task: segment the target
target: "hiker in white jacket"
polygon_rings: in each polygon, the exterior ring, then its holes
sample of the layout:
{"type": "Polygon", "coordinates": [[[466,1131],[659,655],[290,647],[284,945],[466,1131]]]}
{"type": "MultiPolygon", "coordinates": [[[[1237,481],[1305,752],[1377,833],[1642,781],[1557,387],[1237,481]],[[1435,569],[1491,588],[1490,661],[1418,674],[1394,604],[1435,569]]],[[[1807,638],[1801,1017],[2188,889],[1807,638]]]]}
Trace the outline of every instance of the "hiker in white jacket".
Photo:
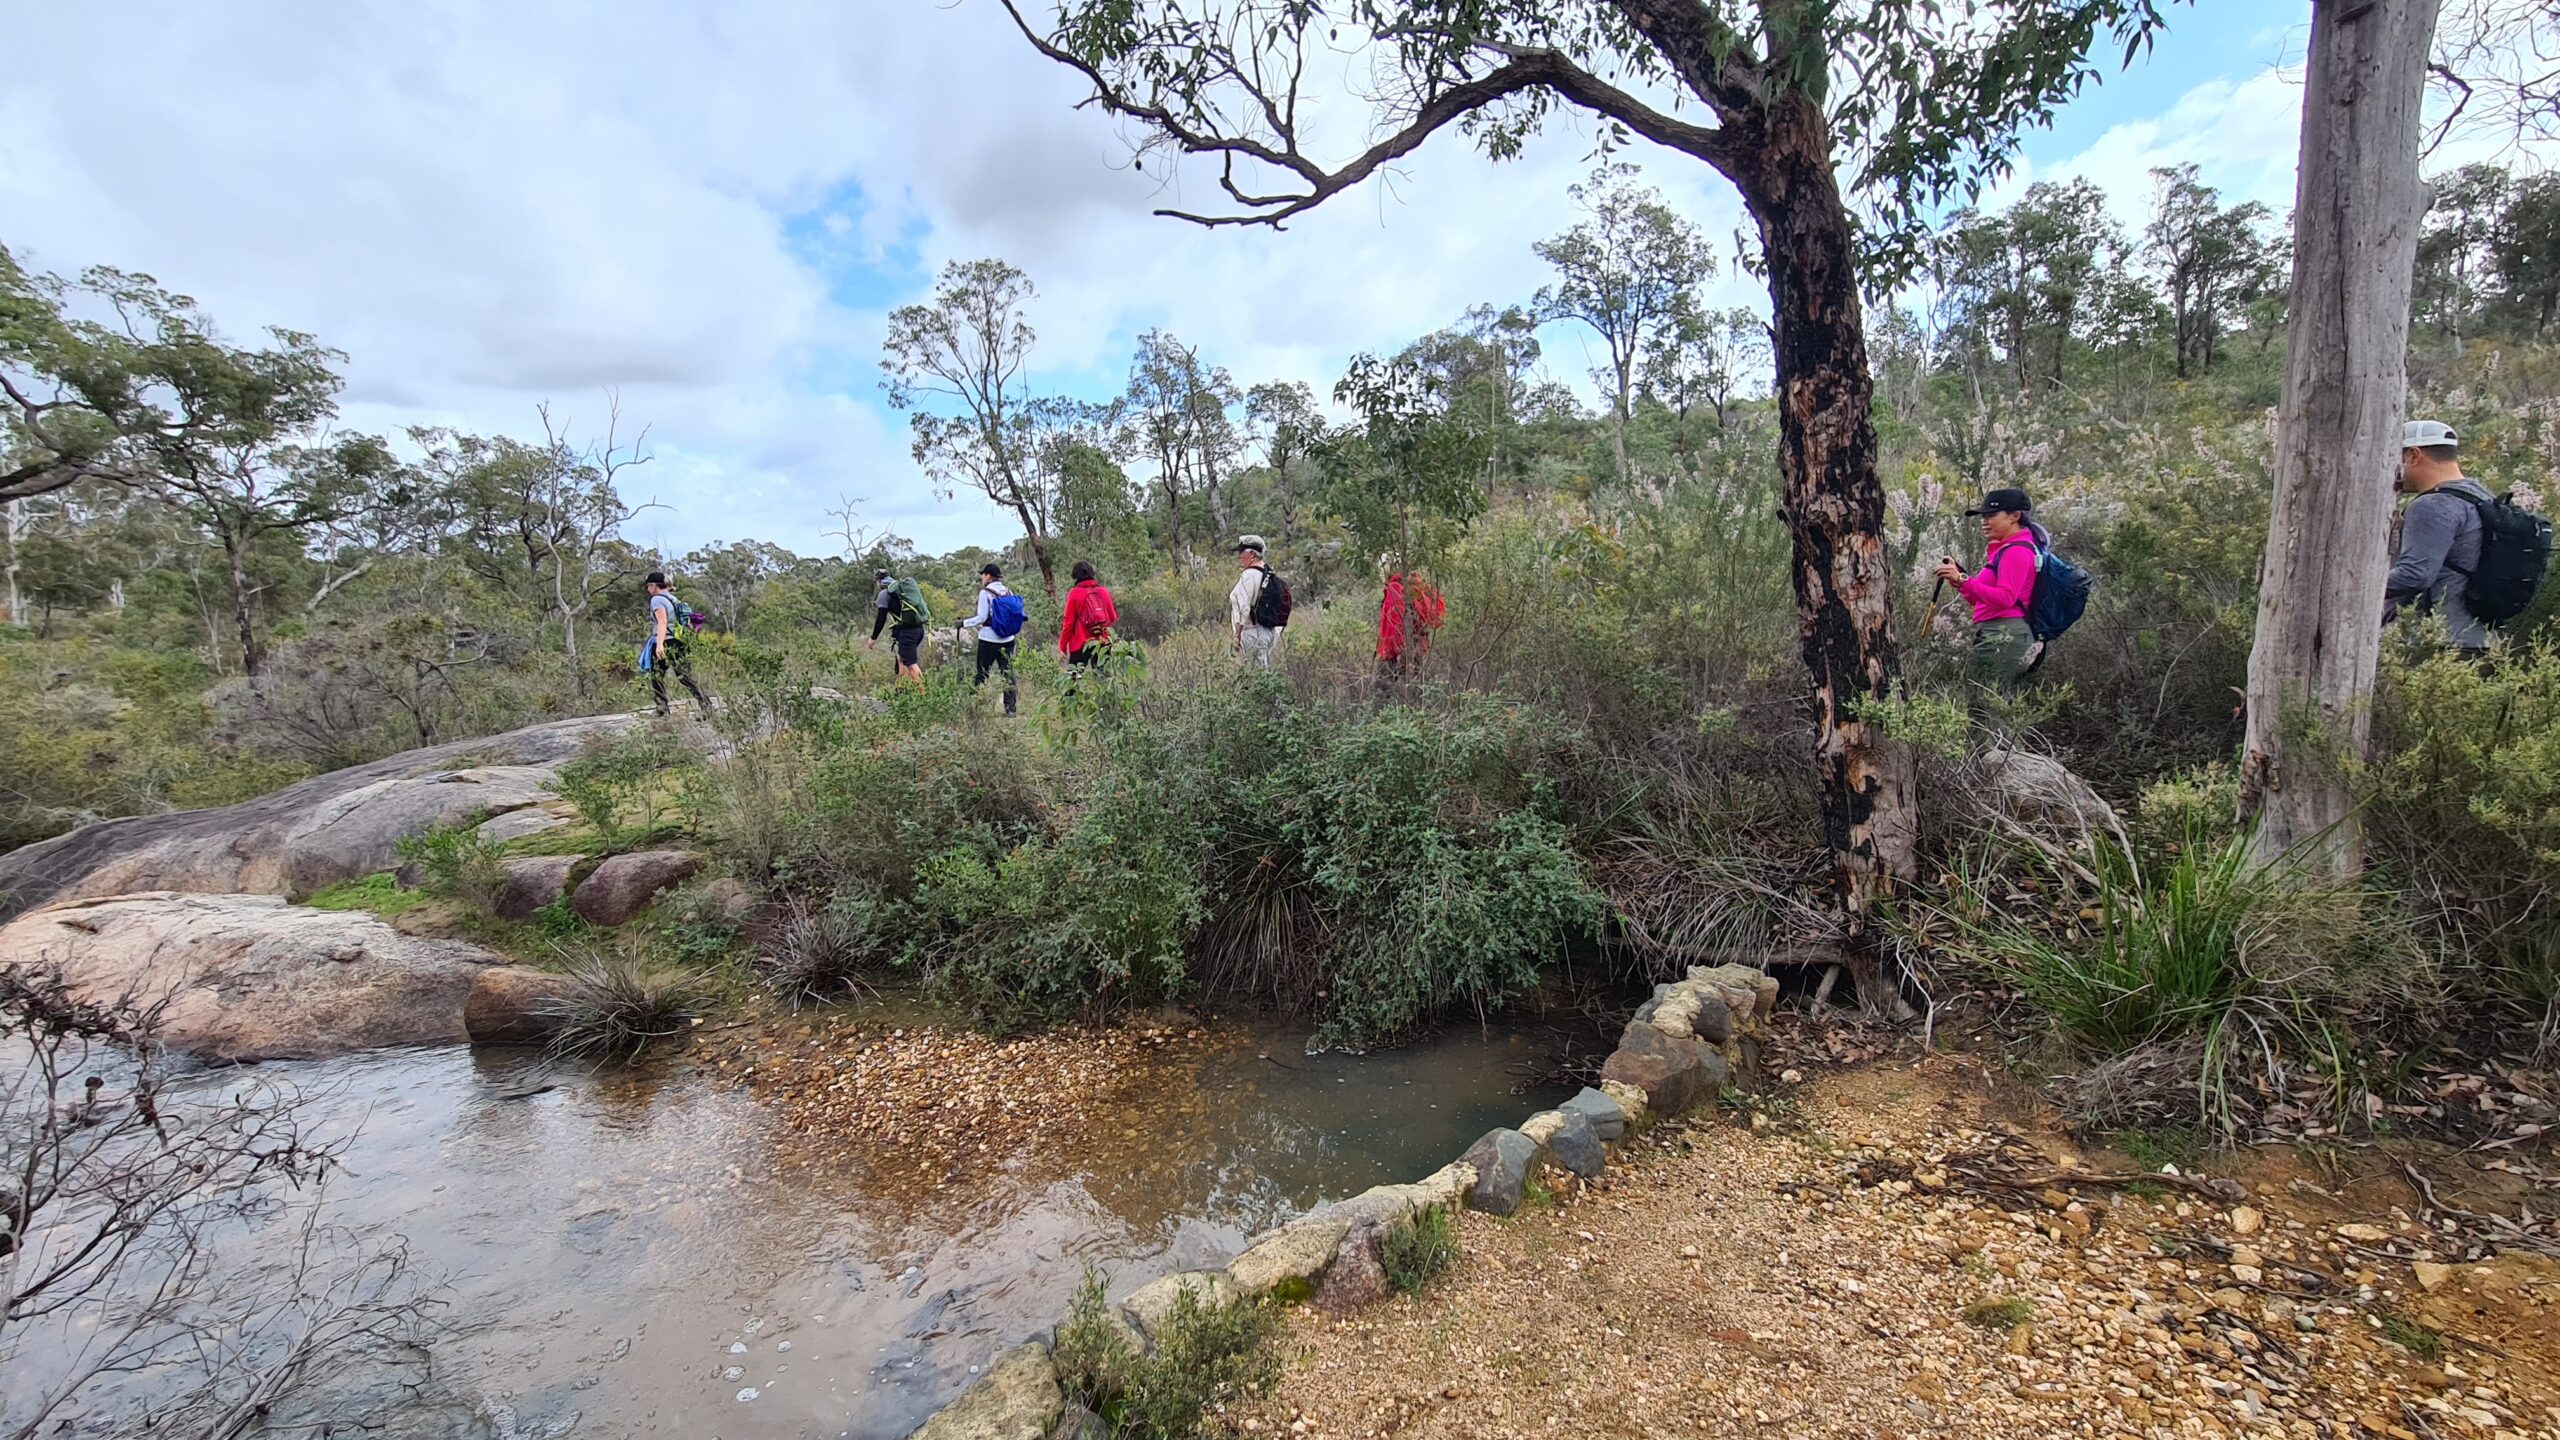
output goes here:
{"type": "Polygon", "coordinates": [[[1013,594],[1003,583],[1000,567],[991,561],[978,572],[981,583],[974,614],[960,628],[976,632],[976,685],[982,687],[992,669],[1001,669],[1003,681],[1003,706],[1006,716],[1016,715],[1017,702],[1014,668],[1014,648],[1023,628],[1019,600],[1010,608],[1012,629],[1004,632],[998,616],[998,600],[1013,594]]]}
{"type": "Polygon", "coordinates": [[[1264,563],[1265,541],[1260,535],[1242,535],[1234,548],[1241,570],[1230,592],[1230,616],[1234,639],[1234,652],[1247,668],[1268,670],[1274,666],[1281,633],[1278,629],[1254,623],[1253,610],[1268,572],[1264,563]]]}

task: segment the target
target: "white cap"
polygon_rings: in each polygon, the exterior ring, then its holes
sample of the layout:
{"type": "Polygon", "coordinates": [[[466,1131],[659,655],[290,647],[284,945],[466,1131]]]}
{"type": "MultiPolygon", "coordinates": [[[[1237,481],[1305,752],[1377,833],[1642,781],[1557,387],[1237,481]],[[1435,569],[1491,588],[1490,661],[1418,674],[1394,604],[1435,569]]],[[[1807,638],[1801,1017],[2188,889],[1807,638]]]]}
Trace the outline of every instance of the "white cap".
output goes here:
{"type": "Polygon", "coordinates": [[[1267,547],[1263,537],[1256,534],[1245,534],[1239,538],[1234,548],[1236,552],[1251,551],[1257,554],[1264,553],[1267,547]]]}
{"type": "Polygon", "coordinates": [[[2405,422],[2403,432],[2403,449],[2441,446],[2458,446],[2458,435],[2449,425],[2437,420],[2423,419],[2405,422]]]}

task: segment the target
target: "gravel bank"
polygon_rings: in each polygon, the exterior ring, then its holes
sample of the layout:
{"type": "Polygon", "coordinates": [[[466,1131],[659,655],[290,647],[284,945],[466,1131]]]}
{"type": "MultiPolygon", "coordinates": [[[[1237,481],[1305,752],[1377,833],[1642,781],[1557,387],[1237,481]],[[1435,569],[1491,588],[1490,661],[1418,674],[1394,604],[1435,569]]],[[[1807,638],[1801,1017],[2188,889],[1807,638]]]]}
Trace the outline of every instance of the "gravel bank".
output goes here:
{"type": "Polygon", "coordinates": [[[1597,1187],[1507,1221],[1462,1215],[1463,1260],[1431,1290],[1340,1319],[1294,1310],[1286,1332],[1287,1376],[1276,1395],[1224,1418],[1235,1434],[1334,1436],[1959,1436],[2560,1436],[2560,1263],[2509,1253],[2486,1265],[2411,1266],[2430,1238],[2405,1216],[2384,1212],[2356,1222],[2272,1178],[2221,1199],[2175,1190],[2151,1200],[2090,1185],[2003,1190],[1967,1176],[2087,1164],[2052,1135],[2021,1134],[1985,1115],[1974,1062],[1942,1056],[1911,1070],[1896,1061],[1823,1079],[1758,1129],[1703,1120],[1640,1141],[1597,1187]]]}

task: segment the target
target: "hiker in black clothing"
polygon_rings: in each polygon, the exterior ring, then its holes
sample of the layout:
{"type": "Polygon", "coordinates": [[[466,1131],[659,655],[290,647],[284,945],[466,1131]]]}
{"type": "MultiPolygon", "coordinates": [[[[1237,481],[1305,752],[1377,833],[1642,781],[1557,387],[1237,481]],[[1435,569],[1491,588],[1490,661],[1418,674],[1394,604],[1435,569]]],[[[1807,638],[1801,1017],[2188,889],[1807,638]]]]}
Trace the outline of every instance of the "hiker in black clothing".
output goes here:
{"type": "Polygon", "coordinates": [[[691,627],[663,572],[651,572],[645,579],[650,618],[650,634],[642,649],[643,667],[649,672],[658,715],[671,715],[671,705],[665,677],[671,670],[708,715],[713,703],[693,678],[689,662],[691,627]]]}
{"type": "Polygon", "coordinates": [[[884,569],[875,573],[875,622],[867,648],[876,649],[881,632],[887,627],[894,644],[897,677],[921,681],[920,648],[929,620],[920,589],[913,580],[898,580],[884,569]]]}

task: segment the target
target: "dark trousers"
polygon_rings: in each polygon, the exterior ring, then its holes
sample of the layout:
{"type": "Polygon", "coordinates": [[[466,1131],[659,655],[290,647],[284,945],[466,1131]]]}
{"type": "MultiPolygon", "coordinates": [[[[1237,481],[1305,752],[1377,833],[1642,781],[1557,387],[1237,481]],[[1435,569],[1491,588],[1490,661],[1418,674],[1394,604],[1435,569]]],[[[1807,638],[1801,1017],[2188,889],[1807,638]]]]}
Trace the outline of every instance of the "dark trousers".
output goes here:
{"type": "Polygon", "coordinates": [[[671,705],[665,678],[671,671],[707,714],[711,709],[711,701],[693,678],[689,661],[689,646],[661,646],[653,657],[653,664],[649,673],[657,710],[660,715],[671,714],[671,705]]]}
{"type": "Polygon", "coordinates": [[[1004,714],[1016,714],[1016,692],[1013,659],[1013,644],[997,642],[981,638],[977,643],[975,685],[983,686],[992,668],[1002,671],[1004,714]]]}

